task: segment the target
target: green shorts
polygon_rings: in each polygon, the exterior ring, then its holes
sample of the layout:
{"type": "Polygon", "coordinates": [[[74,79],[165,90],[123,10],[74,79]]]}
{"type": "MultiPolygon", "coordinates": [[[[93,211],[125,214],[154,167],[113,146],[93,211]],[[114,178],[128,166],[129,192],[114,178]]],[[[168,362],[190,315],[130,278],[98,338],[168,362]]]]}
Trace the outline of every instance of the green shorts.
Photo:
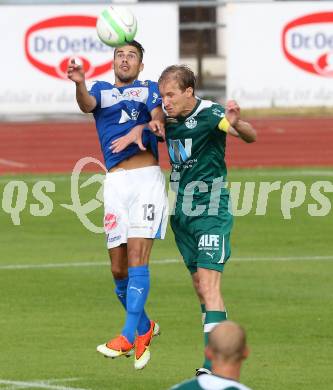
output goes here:
{"type": "Polygon", "coordinates": [[[227,224],[228,230],[225,230],[226,226],[223,222],[220,216],[187,217],[183,215],[181,217],[177,216],[171,216],[170,223],[175,236],[175,241],[180,252],[188,269],[192,274],[196,272],[198,267],[203,268],[210,269],[222,272],[225,264],[231,255],[230,240],[230,230],[232,225],[232,221],[227,224]]]}

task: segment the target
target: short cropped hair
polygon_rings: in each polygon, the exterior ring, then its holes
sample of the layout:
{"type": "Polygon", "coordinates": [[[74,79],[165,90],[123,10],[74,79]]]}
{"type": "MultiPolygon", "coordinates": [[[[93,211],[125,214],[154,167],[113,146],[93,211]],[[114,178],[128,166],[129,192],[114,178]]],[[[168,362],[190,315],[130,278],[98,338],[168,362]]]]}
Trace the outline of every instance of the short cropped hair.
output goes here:
{"type": "Polygon", "coordinates": [[[193,95],[195,88],[196,82],[196,78],[192,70],[186,65],[172,65],[164,69],[158,81],[159,85],[169,79],[173,79],[177,81],[179,88],[183,91],[190,87],[193,89],[193,95]]]}
{"type": "Polygon", "coordinates": [[[124,43],[122,46],[116,48],[114,52],[114,55],[116,55],[117,50],[122,47],[125,46],[132,46],[136,48],[138,50],[139,54],[139,58],[140,62],[142,62],[144,53],[145,51],[142,45],[137,41],[134,40],[132,41],[124,43]]]}
{"type": "Polygon", "coordinates": [[[209,336],[209,340],[208,344],[215,356],[220,358],[227,362],[231,362],[233,363],[238,362],[244,359],[244,352],[246,349],[246,334],[244,329],[238,324],[234,322],[226,320],[228,321],[224,321],[218,325],[210,332],[209,336]]]}

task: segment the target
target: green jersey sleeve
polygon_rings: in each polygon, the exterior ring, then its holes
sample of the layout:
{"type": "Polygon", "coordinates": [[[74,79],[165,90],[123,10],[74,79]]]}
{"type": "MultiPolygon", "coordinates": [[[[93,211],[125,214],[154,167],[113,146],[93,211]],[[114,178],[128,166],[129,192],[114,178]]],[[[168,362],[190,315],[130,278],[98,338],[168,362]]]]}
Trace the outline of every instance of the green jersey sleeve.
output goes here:
{"type": "Polygon", "coordinates": [[[211,108],[210,109],[210,125],[213,131],[217,131],[227,133],[229,129],[230,125],[226,117],[225,116],[225,108],[218,104],[213,104],[211,108]]]}

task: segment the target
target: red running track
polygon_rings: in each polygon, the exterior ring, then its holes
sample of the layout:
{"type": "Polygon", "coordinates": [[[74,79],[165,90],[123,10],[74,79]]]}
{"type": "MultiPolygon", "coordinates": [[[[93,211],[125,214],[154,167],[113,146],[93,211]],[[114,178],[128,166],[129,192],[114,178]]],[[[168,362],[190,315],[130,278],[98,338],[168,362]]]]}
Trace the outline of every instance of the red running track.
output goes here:
{"type": "MultiPolygon", "coordinates": [[[[103,161],[98,142],[94,124],[90,122],[70,123],[49,122],[13,123],[0,123],[0,173],[55,173],[70,172],[78,160],[84,157],[91,156],[103,161]]],[[[261,167],[284,166],[333,166],[333,117],[331,118],[309,118],[305,119],[297,118],[258,119],[250,120],[258,132],[258,139],[256,143],[248,145],[233,137],[228,137],[227,160],[229,167],[261,167]]],[[[161,144],[161,164],[163,168],[169,168],[168,159],[165,146],[161,144]]],[[[99,170],[95,165],[91,165],[87,170],[99,170]]]]}

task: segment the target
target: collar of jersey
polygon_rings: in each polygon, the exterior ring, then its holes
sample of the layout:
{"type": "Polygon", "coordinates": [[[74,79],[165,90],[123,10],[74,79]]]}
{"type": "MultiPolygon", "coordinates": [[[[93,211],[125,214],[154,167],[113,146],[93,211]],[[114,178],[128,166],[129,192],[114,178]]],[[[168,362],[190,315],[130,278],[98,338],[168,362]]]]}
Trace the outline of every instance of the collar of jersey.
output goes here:
{"type": "Polygon", "coordinates": [[[137,86],[138,82],[140,83],[139,80],[136,80],[134,81],[130,84],[119,87],[118,87],[115,85],[113,86],[119,90],[122,90],[128,88],[133,88],[137,86]]]}
{"type": "MultiPolygon", "coordinates": [[[[221,376],[213,373],[211,374],[206,374],[200,375],[197,379],[200,385],[201,380],[203,383],[205,380],[210,381],[214,381],[214,379],[221,380],[229,381],[242,386],[242,385],[240,382],[230,378],[221,376]]],[[[228,387],[229,389],[229,386],[228,387]]]]}

